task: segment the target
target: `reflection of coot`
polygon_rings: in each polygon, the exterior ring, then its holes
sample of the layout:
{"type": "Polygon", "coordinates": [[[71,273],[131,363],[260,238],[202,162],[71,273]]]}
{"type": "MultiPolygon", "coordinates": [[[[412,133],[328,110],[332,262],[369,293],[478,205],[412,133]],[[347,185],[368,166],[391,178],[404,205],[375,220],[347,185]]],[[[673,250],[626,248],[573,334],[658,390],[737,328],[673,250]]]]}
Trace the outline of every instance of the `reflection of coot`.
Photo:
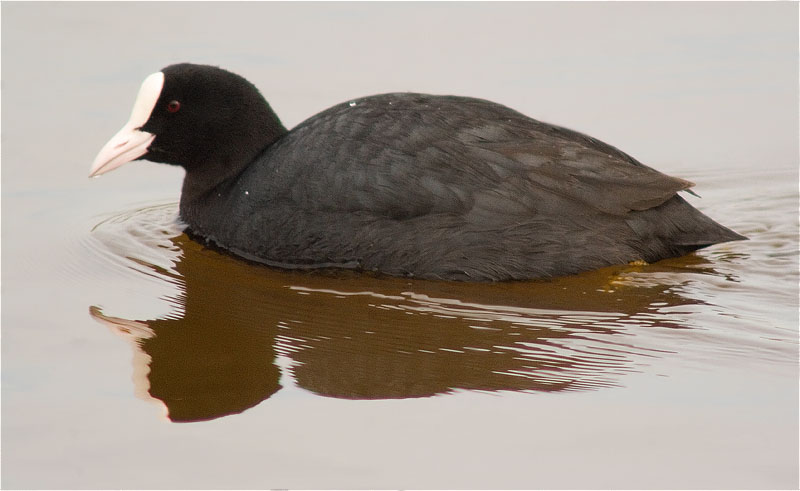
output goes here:
{"type": "Polygon", "coordinates": [[[150,324],[156,336],[141,341],[141,348],[151,356],[149,379],[151,396],[164,402],[169,409],[169,418],[176,422],[197,421],[211,419],[224,415],[238,413],[256,405],[279,390],[279,370],[273,363],[274,355],[270,338],[267,332],[255,332],[239,328],[223,318],[208,318],[198,317],[194,319],[187,318],[181,323],[169,321],[155,321],[150,324]]]}
{"type": "Polygon", "coordinates": [[[279,391],[280,370],[275,364],[276,353],[286,357],[296,384],[319,395],[363,399],[421,397],[462,389],[488,391],[543,391],[584,390],[616,384],[620,374],[633,370],[632,363],[641,354],[657,355],[636,346],[636,336],[625,336],[616,345],[617,335],[644,312],[650,325],[672,327],[652,315],[651,304],[670,306],[694,303],[659,284],[626,287],[612,269],[544,282],[484,284],[412,281],[388,277],[373,278],[355,274],[329,275],[279,271],[246,264],[208,250],[182,235],[171,240],[182,255],[173,272],[155,271],[185,285],[184,292],[173,300],[184,313],[146,322],[110,318],[91,308],[92,316],[136,338],[135,348],[141,351],[139,373],[146,374],[145,390],[166,404],[172,421],[199,421],[241,412],[279,391]]]}
{"type": "Polygon", "coordinates": [[[274,364],[274,323],[259,323],[259,319],[240,319],[237,305],[258,301],[244,283],[239,289],[232,284],[219,289],[214,274],[225,276],[224,264],[217,261],[200,262],[183,260],[178,264],[176,278],[187,283],[185,293],[176,299],[183,314],[179,319],[173,315],[160,319],[134,323],[139,326],[131,329],[131,322],[103,315],[96,307],[91,309],[92,316],[105,323],[115,326],[117,330],[135,338],[137,348],[148,356],[139,359],[150,366],[136,368],[146,374],[145,388],[148,395],[163,402],[168,410],[168,417],[175,422],[201,421],[241,412],[259,403],[279,390],[280,371],[274,364]]]}
{"type": "MultiPolygon", "coordinates": [[[[177,265],[176,272],[165,273],[180,283],[185,281],[185,291],[174,300],[182,315],[171,314],[161,319],[133,322],[106,316],[95,307],[89,309],[92,316],[103,323],[112,325],[120,332],[134,337],[136,348],[147,356],[136,358],[149,367],[136,367],[140,373],[146,373],[145,389],[149,396],[161,401],[167,406],[169,419],[176,422],[202,421],[241,412],[259,403],[280,389],[280,371],[274,363],[274,346],[275,324],[255,317],[240,317],[250,315],[240,310],[241,305],[255,305],[264,300],[245,283],[225,284],[227,264],[223,261],[198,261],[184,258],[177,265]]],[[[165,274],[160,268],[154,268],[159,274],[165,274]]]]}
{"type": "Polygon", "coordinates": [[[700,213],[675,193],[690,188],[692,183],[657,172],[615,148],[583,134],[537,121],[499,104],[473,98],[401,93],[365,97],[330,108],[287,131],[256,88],[238,75],[210,66],[178,63],[149,76],[143,84],[129,122],[99,153],[90,173],[95,176],[138,158],[182,166],[186,170],[179,213],[194,235],[241,256],[284,267],[338,266],[419,278],[476,281],[541,278],[567,275],[607,266],[643,260],[649,262],[683,255],[707,245],[744,238],[700,213]]]}

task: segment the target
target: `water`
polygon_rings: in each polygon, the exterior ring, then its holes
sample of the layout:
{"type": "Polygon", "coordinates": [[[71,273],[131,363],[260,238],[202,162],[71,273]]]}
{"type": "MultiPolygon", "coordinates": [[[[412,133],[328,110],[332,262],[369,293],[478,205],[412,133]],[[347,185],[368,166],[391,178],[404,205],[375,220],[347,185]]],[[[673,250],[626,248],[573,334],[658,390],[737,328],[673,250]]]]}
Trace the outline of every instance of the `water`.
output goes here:
{"type": "Polygon", "coordinates": [[[798,486],[798,246],[797,4],[158,4],[2,4],[3,96],[2,131],[2,485],[7,488],[473,487],[794,488],[798,486]],[[715,246],[699,253],[646,266],[620,266],[551,281],[488,285],[277,271],[240,262],[195,244],[182,234],[176,215],[182,171],[154,164],[136,162],[94,181],[85,177],[94,154],[125,120],[143,76],[175,61],[211,62],[241,73],[260,87],[288,127],[335,103],[374,93],[402,90],[469,95],[496,100],[535,117],[581,130],[620,147],[662,171],[694,181],[701,198],[687,197],[694,205],[751,240],[715,246]]]}

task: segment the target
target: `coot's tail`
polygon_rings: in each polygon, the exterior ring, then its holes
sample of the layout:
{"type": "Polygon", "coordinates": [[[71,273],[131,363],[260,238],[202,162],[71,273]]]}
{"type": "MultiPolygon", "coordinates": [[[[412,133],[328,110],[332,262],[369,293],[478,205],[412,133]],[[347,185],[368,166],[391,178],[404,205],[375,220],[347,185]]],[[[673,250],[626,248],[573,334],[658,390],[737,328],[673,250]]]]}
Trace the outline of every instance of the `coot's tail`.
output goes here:
{"type": "Polygon", "coordinates": [[[642,242],[645,260],[652,262],[669,257],[677,257],[701,248],[730,241],[747,240],[746,237],[716,222],[689,204],[681,197],[677,195],[656,207],[634,214],[625,221],[636,233],[642,242]]]}

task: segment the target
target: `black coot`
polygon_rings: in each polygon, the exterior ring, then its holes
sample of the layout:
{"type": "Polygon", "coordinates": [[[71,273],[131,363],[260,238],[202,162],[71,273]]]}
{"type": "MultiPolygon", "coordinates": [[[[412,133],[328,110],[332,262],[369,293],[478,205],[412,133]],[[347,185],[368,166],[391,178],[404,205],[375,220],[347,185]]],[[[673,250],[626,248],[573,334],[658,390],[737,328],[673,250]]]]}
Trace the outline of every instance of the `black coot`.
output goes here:
{"type": "Polygon", "coordinates": [[[690,188],[693,183],[659,173],[614,147],[577,132],[538,121],[496,103],[465,97],[396,93],[355,99],[330,108],[287,131],[258,90],[242,77],[216,67],[178,63],[149,76],[142,85],[129,122],[106,145],[95,160],[90,176],[99,175],[131,160],[142,159],[182,166],[186,170],[179,210],[192,236],[248,259],[286,268],[332,267],[353,268],[419,278],[479,281],[551,277],[640,260],[648,262],[683,255],[707,245],[745,238],[703,215],[675,193],[690,188]]]}

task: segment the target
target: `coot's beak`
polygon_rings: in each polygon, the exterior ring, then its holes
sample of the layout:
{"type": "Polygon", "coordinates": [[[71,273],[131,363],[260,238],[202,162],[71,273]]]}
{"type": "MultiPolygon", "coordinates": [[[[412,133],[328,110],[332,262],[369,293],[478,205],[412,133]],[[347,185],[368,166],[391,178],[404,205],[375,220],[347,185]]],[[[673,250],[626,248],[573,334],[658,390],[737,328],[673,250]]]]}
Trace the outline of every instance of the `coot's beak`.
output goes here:
{"type": "Polygon", "coordinates": [[[136,129],[127,123],[120,131],[109,140],[96,157],[92,165],[90,172],[89,177],[97,176],[112,170],[145,154],[155,135],[142,131],[136,129]]]}
{"type": "Polygon", "coordinates": [[[95,159],[90,170],[89,177],[98,176],[136,159],[147,153],[148,148],[156,136],[140,129],[149,119],[158,100],[164,83],[164,74],[160,71],[147,77],[141,86],[129,120],[118,133],[111,138],[101,150],[95,159]]]}

